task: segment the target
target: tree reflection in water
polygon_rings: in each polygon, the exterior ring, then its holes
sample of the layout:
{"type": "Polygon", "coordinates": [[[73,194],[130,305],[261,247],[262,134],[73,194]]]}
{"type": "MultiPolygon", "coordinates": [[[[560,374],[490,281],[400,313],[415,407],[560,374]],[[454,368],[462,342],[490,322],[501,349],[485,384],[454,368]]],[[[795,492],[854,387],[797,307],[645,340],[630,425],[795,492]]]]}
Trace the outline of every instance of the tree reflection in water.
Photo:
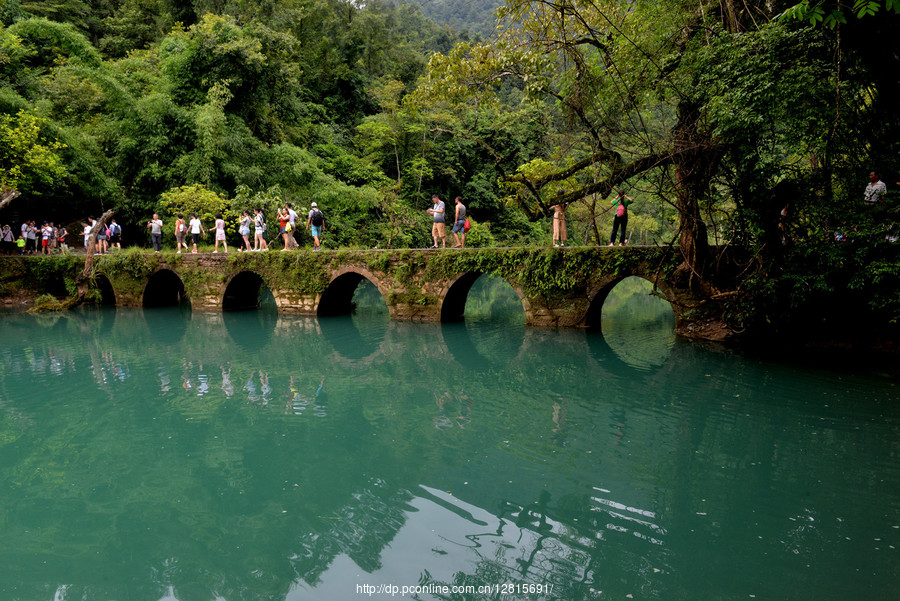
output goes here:
{"type": "MultiPolygon", "coordinates": [[[[643,598],[745,598],[760,593],[758,573],[783,591],[796,586],[796,561],[818,567],[800,584],[810,596],[890,598],[896,578],[891,555],[863,552],[875,537],[881,547],[900,544],[884,517],[896,502],[898,473],[891,454],[899,421],[894,381],[781,368],[690,345],[673,345],[663,364],[629,363],[588,333],[529,329],[505,338],[468,322],[474,344],[454,351],[442,326],[382,322],[384,330],[369,345],[364,322],[355,342],[314,318],[276,317],[275,326],[262,333],[256,311],[224,315],[120,310],[59,314],[51,327],[41,327],[33,315],[3,317],[4,346],[0,350],[0,488],[3,492],[0,598],[123,599],[351,599],[360,583],[487,585],[506,583],[554,584],[552,595],[514,594],[509,599],[643,598]],[[463,361],[476,353],[500,360],[470,369],[463,361]],[[847,555],[829,551],[850,544],[860,552],[847,555]]],[[[496,599],[496,594],[420,595],[422,599],[496,599]]]]}

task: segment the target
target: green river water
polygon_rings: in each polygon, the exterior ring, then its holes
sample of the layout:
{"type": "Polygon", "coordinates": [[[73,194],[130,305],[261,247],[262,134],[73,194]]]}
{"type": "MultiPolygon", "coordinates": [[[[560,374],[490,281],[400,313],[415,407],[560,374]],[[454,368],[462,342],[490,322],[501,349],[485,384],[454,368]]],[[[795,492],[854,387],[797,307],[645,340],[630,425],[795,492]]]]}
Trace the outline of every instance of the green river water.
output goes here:
{"type": "Polygon", "coordinates": [[[488,285],[472,291],[465,324],[396,324],[366,301],[355,316],[325,319],[280,317],[270,310],[206,315],[178,309],[82,311],[62,315],[0,315],[0,601],[203,601],[416,599],[503,600],[900,600],[900,468],[900,373],[894,364],[753,357],[674,339],[670,311],[642,293],[606,301],[602,333],[526,329],[518,302],[488,285]]]}

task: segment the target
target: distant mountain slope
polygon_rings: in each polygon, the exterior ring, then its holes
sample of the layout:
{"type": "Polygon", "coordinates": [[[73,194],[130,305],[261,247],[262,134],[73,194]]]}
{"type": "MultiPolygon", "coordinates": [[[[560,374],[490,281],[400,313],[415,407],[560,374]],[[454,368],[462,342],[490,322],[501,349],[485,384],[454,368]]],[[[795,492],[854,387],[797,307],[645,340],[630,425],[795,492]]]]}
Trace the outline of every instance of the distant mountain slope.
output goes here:
{"type": "Polygon", "coordinates": [[[496,8],[502,4],[502,0],[400,0],[407,3],[419,6],[425,15],[441,25],[448,25],[459,31],[466,30],[473,34],[477,33],[486,38],[492,35],[496,23],[494,15],[496,8]]]}

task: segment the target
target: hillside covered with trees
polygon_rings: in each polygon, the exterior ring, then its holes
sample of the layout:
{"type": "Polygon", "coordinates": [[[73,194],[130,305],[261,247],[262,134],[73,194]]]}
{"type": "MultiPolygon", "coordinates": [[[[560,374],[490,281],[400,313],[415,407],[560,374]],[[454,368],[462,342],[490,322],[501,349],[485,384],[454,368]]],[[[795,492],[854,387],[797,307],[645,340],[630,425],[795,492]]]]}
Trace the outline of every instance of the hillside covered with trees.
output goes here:
{"type": "Polygon", "coordinates": [[[572,243],[602,245],[608,241],[611,201],[621,188],[634,200],[628,233],[633,242],[673,244],[684,256],[684,274],[739,327],[784,331],[828,322],[849,330],[875,324],[900,325],[897,227],[896,195],[873,207],[862,201],[870,171],[879,172],[891,191],[900,186],[900,73],[899,5],[895,2],[668,0],[580,3],[506,0],[490,38],[478,32],[478,17],[432,21],[414,4],[328,0],[0,0],[0,204],[0,221],[17,223],[26,218],[74,221],[113,207],[130,243],[146,244],[145,222],[157,210],[167,221],[176,210],[221,211],[232,217],[247,208],[289,202],[302,210],[315,201],[328,212],[329,247],[422,247],[430,244],[427,214],[432,192],[449,202],[462,195],[475,222],[470,241],[479,246],[549,243],[549,205],[568,200],[572,243]]]}

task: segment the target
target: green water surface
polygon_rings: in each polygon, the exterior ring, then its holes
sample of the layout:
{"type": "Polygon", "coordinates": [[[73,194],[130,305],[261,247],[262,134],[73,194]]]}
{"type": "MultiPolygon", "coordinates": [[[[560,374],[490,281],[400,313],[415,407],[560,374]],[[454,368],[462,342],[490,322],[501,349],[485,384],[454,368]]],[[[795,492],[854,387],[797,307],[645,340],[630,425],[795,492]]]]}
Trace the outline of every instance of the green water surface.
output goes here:
{"type": "Polygon", "coordinates": [[[602,333],[525,328],[520,310],[487,291],[473,290],[467,322],[448,325],[393,323],[379,310],[328,319],[280,317],[272,311],[206,315],[178,309],[88,311],[49,316],[0,316],[0,601],[212,601],[389,599],[446,599],[865,600],[898,599],[900,527],[900,380],[896,371],[844,364],[755,359],[674,339],[670,314],[649,308],[645,295],[606,304],[602,333]]]}

